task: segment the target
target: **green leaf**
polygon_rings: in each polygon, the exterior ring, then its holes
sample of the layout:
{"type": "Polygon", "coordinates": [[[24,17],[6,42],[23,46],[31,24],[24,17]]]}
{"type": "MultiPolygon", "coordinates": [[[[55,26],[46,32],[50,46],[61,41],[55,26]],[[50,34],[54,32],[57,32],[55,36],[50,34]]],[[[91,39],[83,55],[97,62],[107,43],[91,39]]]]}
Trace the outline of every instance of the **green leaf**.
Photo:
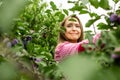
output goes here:
{"type": "Polygon", "coordinates": [[[85,5],[90,1],[87,0],[81,0],[84,5],[85,5]]]}
{"type": "Polygon", "coordinates": [[[14,80],[18,77],[17,76],[16,73],[17,75],[16,67],[12,64],[16,64],[15,63],[5,62],[3,63],[1,63],[0,66],[0,80],[14,80]]]}
{"type": "Polygon", "coordinates": [[[120,9],[118,9],[117,11],[116,9],[116,14],[120,15],[120,9]]]}
{"type": "Polygon", "coordinates": [[[55,5],[53,1],[51,1],[50,4],[53,10],[57,10],[57,6],[55,5]]]}
{"type": "MultiPolygon", "coordinates": [[[[40,4],[39,10],[41,11],[45,9],[47,6],[47,4],[45,3],[41,3],[43,4],[40,4]]],[[[37,6],[36,7],[37,9],[37,6]]]]}
{"type": "Polygon", "coordinates": [[[120,0],[112,0],[117,4],[119,1],[120,0]]]}
{"type": "Polygon", "coordinates": [[[0,63],[4,61],[5,61],[4,57],[0,55],[0,63]]]}
{"type": "Polygon", "coordinates": [[[69,1],[66,3],[75,3],[75,1],[69,1]]]}
{"type": "Polygon", "coordinates": [[[114,36],[113,32],[109,32],[108,35],[111,39],[112,41],[115,45],[119,44],[116,37],[114,36]]]}
{"type": "Polygon", "coordinates": [[[58,16],[61,14],[63,14],[59,11],[58,11],[53,15],[58,16]]]}
{"type": "Polygon", "coordinates": [[[86,14],[90,12],[86,10],[80,10],[80,14],[86,14]]]}
{"type": "Polygon", "coordinates": [[[81,56],[83,55],[79,56],[74,56],[70,57],[62,62],[59,66],[60,66],[60,69],[64,74],[65,75],[67,76],[68,80],[92,80],[88,78],[92,78],[91,77],[94,73],[94,71],[95,73],[97,69],[100,68],[100,65],[96,65],[98,64],[93,60],[95,59],[91,59],[91,58],[87,56],[81,56]]]}
{"type": "Polygon", "coordinates": [[[101,8],[105,9],[106,10],[110,10],[110,8],[108,0],[100,0],[100,4],[99,2],[101,8]]]}
{"type": "Polygon", "coordinates": [[[109,28],[108,25],[102,22],[97,25],[98,29],[108,29],[109,28]]]}
{"type": "Polygon", "coordinates": [[[93,16],[97,17],[99,15],[96,13],[89,13],[90,17],[94,17],[93,16]]]}
{"type": "Polygon", "coordinates": [[[68,11],[69,10],[63,9],[64,12],[67,16],[69,14],[68,11]]]}
{"type": "Polygon", "coordinates": [[[52,11],[49,9],[48,9],[44,12],[49,13],[52,11]]]}
{"type": "Polygon", "coordinates": [[[21,26],[19,26],[18,29],[21,30],[25,30],[25,28],[21,26]]]}
{"type": "Polygon", "coordinates": [[[64,18],[65,16],[66,15],[62,14],[62,12],[58,11],[53,15],[58,17],[59,15],[59,21],[62,21],[64,18]]]}
{"type": "Polygon", "coordinates": [[[48,60],[52,59],[52,54],[48,52],[44,53],[43,56],[44,56],[48,59],[50,59],[48,60]]]}
{"type": "Polygon", "coordinates": [[[39,64],[39,66],[40,66],[44,67],[48,65],[43,61],[42,60],[39,64]]]}
{"type": "Polygon", "coordinates": [[[70,80],[119,80],[120,76],[119,77],[120,71],[120,70],[119,66],[114,66],[114,65],[110,67],[106,68],[101,67],[99,64],[99,63],[96,62],[97,59],[94,58],[87,55],[81,55],[79,56],[73,56],[65,60],[59,65],[61,67],[59,67],[61,71],[62,71],[65,76],[67,76],[67,79],[70,80]]]}
{"type": "Polygon", "coordinates": [[[96,8],[100,7],[99,6],[99,4],[98,0],[89,0],[89,1],[91,4],[92,5],[96,8]]]}
{"type": "Polygon", "coordinates": [[[72,18],[70,18],[69,21],[77,22],[76,21],[76,19],[72,18]]]}
{"type": "Polygon", "coordinates": [[[90,27],[95,21],[96,20],[92,19],[88,21],[85,25],[86,27],[90,27]]]}
{"type": "Polygon", "coordinates": [[[100,19],[99,15],[98,17],[95,18],[97,19],[90,19],[85,25],[86,27],[90,27],[93,23],[99,19],[100,19]]]}
{"type": "Polygon", "coordinates": [[[75,5],[74,7],[70,8],[70,11],[80,11],[84,8],[86,7],[83,6],[75,5]]]}
{"type": "Polygon", "coordinates": [[[64,14],[60,14],[60,21],[62,21],[64,19],[65,15],[64,14]]]}

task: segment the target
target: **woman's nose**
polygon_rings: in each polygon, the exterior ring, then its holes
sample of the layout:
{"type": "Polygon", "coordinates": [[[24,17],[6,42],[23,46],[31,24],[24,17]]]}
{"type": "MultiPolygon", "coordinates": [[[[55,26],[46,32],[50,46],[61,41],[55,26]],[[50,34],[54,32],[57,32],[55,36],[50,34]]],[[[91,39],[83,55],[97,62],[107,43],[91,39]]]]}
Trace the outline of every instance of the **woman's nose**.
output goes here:
{"type": "Polygon", "coordinates": [[[72,29],[75,30],[76,30],[76,26],[73,26],[72,29]]]}

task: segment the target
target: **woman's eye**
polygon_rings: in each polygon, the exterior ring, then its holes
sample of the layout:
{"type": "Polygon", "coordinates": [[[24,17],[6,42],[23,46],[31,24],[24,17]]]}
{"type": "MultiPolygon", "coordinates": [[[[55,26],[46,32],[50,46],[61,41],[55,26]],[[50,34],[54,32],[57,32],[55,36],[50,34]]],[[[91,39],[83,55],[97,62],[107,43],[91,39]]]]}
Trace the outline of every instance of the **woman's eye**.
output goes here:
{"type": "Polygon", "coordinates": [[[78,28],[81,26],[76,26],[78,28]]]}
{"type": "Polygon", "coordinates": [[[72,27],[72,25],[68,25],[67,27],[72,27]]]}

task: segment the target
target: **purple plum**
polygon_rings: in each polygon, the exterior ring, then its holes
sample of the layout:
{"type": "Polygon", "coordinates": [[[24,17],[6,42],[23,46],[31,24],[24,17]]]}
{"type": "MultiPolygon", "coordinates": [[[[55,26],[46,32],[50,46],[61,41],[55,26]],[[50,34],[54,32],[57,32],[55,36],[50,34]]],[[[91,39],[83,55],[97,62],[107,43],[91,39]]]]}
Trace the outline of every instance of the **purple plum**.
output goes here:
{"type": "Polygon", "coordinates": [[[116,54],[112,54],[112,58],[116,59],[114,58],[120,58],[120,55],[116,54]]]}
{"type": "Polygon", "coordinates": [[[31,41],[32,39],[32,37],[28,35],[27,37],[26,35],[26,41],[31,41]]]}
{"type": "Polygon", "coordinates": [[[116,22],[118,19],[118,15],[116,14],[111,14],[110,17],[110,21],[112,22],[116,22]]]}
{"type": "Polygon", "coordinates": [[[17,39],[13,39],[11,43],[12,43],[12,47],[13,46],[17,44],[18,44],[18,40],[17,39]]]}
{"type": "Polygon", "coordinates": [[[119,65],[120,65],[120,55],[116,54],[112,54],[112,56],[111,56],[114,60],[114,64],[119,65]]]}
{"type": "Polygon", "coordinates": [[[117,20],[119,24],[120,22],[120,16],[118,16],[118,20],[117,20]]]}
{"type": "Polygon", "coordinates": [[[35,62],[38,63],[42,61],[42,58],[35,58],[35,62]]]}

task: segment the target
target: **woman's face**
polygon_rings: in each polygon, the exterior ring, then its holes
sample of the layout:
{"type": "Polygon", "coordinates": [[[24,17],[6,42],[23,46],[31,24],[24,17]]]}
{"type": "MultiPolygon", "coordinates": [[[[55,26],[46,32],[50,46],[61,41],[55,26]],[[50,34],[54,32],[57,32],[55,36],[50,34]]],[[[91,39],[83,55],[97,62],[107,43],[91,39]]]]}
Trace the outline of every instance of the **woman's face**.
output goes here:
{"type": "Polygon", "coordinates": [[[65,35],[67,39],[71,42],[76,43],[78,39],[79,39],[81,35],[81,31],[80,24],[76,18],[71,18],[71,17],[67,19],[64,25],[66,30],[65,35]]]}

